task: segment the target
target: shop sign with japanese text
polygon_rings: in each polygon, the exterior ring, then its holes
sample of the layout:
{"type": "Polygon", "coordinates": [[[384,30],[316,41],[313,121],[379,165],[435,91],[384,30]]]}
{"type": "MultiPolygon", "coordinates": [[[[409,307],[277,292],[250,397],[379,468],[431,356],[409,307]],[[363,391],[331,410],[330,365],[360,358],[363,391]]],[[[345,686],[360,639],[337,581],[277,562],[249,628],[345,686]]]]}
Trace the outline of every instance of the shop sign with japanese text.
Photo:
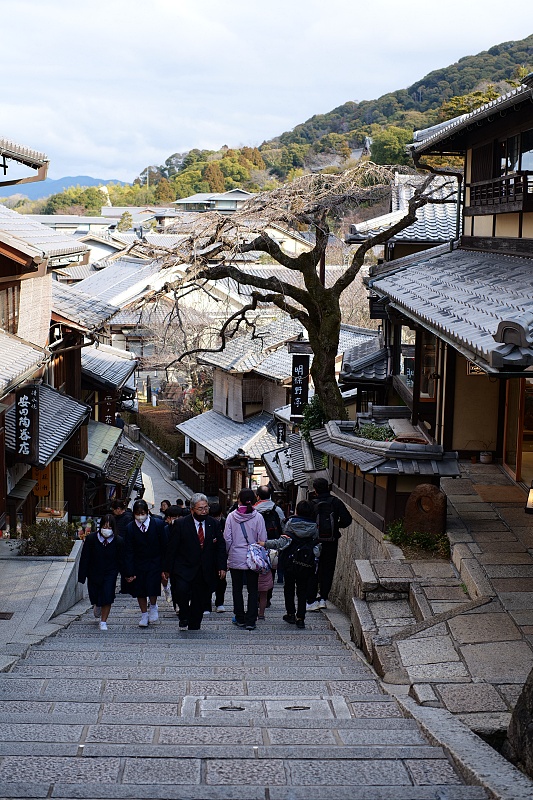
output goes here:
{"type": "Polygon", "coordinates": [[[35,463],[38,459],[39,414],[38,403],[38,386],[28,386],[16,391],[15,405],[16,409],[15,420],[15,457],[17,461],[28,463],[35,463]]]}
{"type": "Polygon", "coordinates": [[[292,359],[292,377],[291,400],[291,417],[302,417],[304,408],[308,403],[309,367],[310,359],[309,355],[299,355],[293,354],[292,359]]]}

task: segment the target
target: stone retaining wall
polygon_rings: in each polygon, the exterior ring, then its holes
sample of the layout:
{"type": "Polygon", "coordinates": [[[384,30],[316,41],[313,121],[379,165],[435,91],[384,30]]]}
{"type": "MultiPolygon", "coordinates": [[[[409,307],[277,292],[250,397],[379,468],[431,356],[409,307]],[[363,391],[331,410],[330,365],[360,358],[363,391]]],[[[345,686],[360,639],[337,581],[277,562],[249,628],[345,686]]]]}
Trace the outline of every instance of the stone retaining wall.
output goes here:
{"type": "Polygon", "coordinates": [[[382,533],[353,510],[349,508],[352,518],[352,524],[341,532],[335,575],[331,595],[331,600],[346,613],[351,617],[353,609],[352,601],[356,593],[355,580],[356,576],[355,561],[362,559],[390,559],[390,552],[383,541],[382,533]]]}

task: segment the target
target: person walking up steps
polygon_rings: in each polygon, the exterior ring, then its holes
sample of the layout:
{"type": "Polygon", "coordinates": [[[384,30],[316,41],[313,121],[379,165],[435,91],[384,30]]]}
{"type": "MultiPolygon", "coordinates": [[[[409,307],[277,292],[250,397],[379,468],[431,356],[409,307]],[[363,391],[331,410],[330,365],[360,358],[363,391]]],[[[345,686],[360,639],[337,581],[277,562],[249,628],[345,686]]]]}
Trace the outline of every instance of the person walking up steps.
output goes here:
{"type": "Polygon", "coordinates": [[[254,508],[256,497],[252,489],[243,489],[239,494],[238,501],[238,507],[228,515],[225,526],[224,535],[228,557],[228,567],[231,573],[234,610],[233,624],[251,631],[255,629],[258,612],[258,573],[248,569],[246,560],[248,544],[266,540],[266,529],[264,519],[254,508]],[[244,609],[244,603],[243,590],[246,585],[248,594],[247,609],[244,609]]]}
{"type": "Polygon", "coordinates": [[[162,561],[166,547],[166,534],[165,525],[162,520],[149,516],[148,505],[144,500],[136,500],[133,509],[134,520],[127,526],[125,535],[124,582],[121,592],[130,594],[137,599],[141,614],[139,627],[145,627],[158,620],[158,612],[157,599],[161,591],[161,581],[163,576],[162,561]],[[151,601],[148,609],[147,597],[151,601]]]}
{"type": "Polygon", "coordinates": [[[315,521],[315,511],[312,504],[307,501],[300,501],[296,508],[296,514],[286,522],[284,534],[278,539],[269,539],[263,545],[268,549],[279,549],[279,563],[284,571],[284,593],[286,613],[283,617],[284,621],[299,628],[305,629],[306,601],[310,585],[314,578],[321,547],[318,543],[318,527],[315,521]],[[295,605],[295,592],[297,601],[295,605]]]}
{"type": "Polygon", "coordinates": [[[322,547],[317,573],[310,582],[307,603],[307,611],[316,611],[327,608],[327,602],[333,581],[338,549],[338,542],[341,536],[340,529],[348,527],[352,521],[351,514],[342,501],[330,493],[328,481],[323,478],[318,478],[313,481],[314,497],[309,497],[315,510],[319,533],[319,537],[322,547]]]}
{"type": "Polygon", "coordinates": [[[124,540],[117,535],[115,521],[112,514],[107,514],[102,518],[99,532],[93,531],[84,539],[78,571],[78,581],[83,584],[87,579],[89,598],[93,606],[94,618],[99,621],[99,630],[108,631],[107,622],[111,607],[115,599],[115,590],[118,573],[123,570],[124,546],[124,540]]]}

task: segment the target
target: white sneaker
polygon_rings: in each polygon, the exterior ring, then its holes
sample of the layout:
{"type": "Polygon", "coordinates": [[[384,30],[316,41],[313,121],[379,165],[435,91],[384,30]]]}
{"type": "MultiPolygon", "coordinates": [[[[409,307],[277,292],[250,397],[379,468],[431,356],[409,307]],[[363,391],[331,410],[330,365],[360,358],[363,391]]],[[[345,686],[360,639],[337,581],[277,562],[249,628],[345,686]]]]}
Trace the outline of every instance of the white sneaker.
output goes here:
{"type": "Polygon", "coordinates": [[[93,606],[93,612],[95,619],[99,619],[101,615],[101,608],[102,607],[94,605],[96,606],[93,606]]]}
{"type": "Polygon", "coordinates": [[[139,622],[139,627],[148,627],[149,623],[149,616],[148,612],[144,612],[146,613],[142,613],[141,618],[139,622]]]}
{"type": "Polygon", "coordinates": [[[318,611],[320,607],[319,602],[318,600],[317,600],[310,604],[306,604],[306,611],[310,611],[315,612],[313,611],[318,611]]]}
{"type": "Polygon", "coordinates": [[[211,613],[212,612],[207,610],[203,612],[203,616],[210,616],[211,613]]]}
{"type": "Polygon", "coordinates": [[[221,605],[216,607],[216,612],[218,613],[222,613],[226,611],[226,610],[224,606],[225,605],[221,605]]]}
{"type": "Polygon", "coordinates": [[[165,586],[167,587],[163,587],[163,594],[166,601],[166,602],[170,603],[172,601],[172,597],[171,592],[169,585],[165,586]]]}
{"type": "Polygon", "coordinates": [[[148,613],[148,620],[150,623],[158,621],[158,608],[157,603],[154,607],[150,605],[148,613]]]}
{"type": "Polygon", "coordinates": [[[107,623],[104,621],[100,621],[99,625],[99,629],[103,631],[107,631],[108,629],[107,623]]]}
{"type": "Polygon", "coordinates": [[[326,600],[322,599],[319,599],[318,602],[319,609],[327,609],[327,604],[326,600]]]}

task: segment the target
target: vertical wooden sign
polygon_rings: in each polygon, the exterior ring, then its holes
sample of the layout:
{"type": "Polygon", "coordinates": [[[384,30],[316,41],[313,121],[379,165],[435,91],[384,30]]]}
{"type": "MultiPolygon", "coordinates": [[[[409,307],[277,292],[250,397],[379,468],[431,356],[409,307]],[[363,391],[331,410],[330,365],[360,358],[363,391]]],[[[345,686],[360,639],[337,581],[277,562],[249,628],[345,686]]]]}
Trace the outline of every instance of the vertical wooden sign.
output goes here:
{"type": "Polygon", "coordinates": [[[28,386],[16,391],[15,404],[15,460],[26,463],[34,463],[38,461],[39,430],[38,386],[28,386]]]}

